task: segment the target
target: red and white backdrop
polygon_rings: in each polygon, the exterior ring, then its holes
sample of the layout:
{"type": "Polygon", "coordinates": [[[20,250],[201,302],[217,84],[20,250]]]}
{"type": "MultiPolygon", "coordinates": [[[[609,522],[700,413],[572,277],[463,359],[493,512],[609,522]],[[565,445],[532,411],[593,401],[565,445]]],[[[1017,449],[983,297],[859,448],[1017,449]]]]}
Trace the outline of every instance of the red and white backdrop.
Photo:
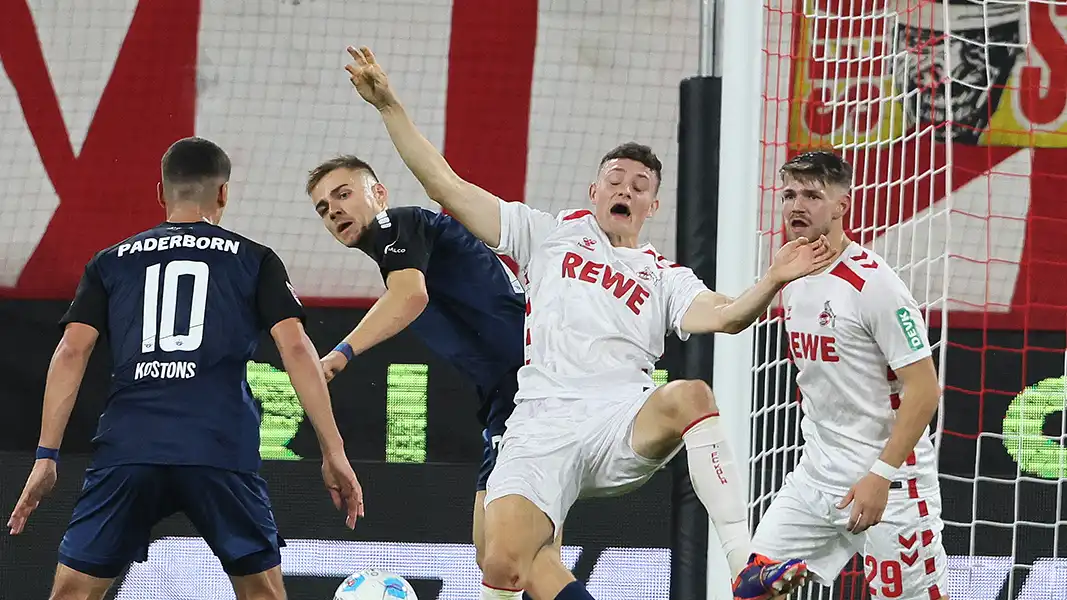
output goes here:
{"type": "Polygon", "coordinates": [[[553,210],[584,204],[600,156],[614,145],[634,138],[653,146],[667,165],[663,193],[666,207],[650,225],[648,235],[662,253],[673,253],[678,82],[696,69],[699,29],[697,2],[617,2],[450,0],[343,1],[101,0],[74,3],[4,0],[0,32],[0,138],[0,283],[9,297],[70,298],[85,262],[95,251],[163,219],[154,197],[161,153],[177,138],[195,134],[214,140],[230,153],[233,162],[232,203],[222,224],[275,248],[288,266],[298,293],[321,304],[349,304],[352,299],[376,297],[383,288],[377,271],[362,254],[341,248],[322,228],[303,191],[304,174],[318,162],[340,152],[357,154],[372,163],[397,204],[430,204],[396,155],[374,110],[357,97],[343,69],[348,44],[371,46],[422,130],[461,174],[506,198],[553,210]]]}
{"type": "MultiPolygon", "coordinates": [[[[420,126],[460,172],[506,198],[553,210],[583,203],[600,154],[619,142],[635,139],[651,144],[665,161],[664,208],[649,226],[648,237],[664,254],[673,254],[678,81],[696,71],[699,25],[697,2],[581,1],[401,0],[394,2],[303,0],[262,2],[102,0],[86,3],[5,0],[0,32],[0,184],[0,285],[8,296],[69,299],[83,264],[94,251],[162,219],[154,198],[159,156],[169,143],[182,136],[198,134],[219,142],[234,158],[233,199],[224,224],[276,248],[291,270],[298,293],[330,303],[379,294],[381,281],[366,258],[338,246],[320,227],[302,191],[303,174],[318,161],[340,152],[356,153],[373,163],[397,203],[430,205],[393,151],[374,111],[355,96],[342,69],[348,43],[373,47],[420,126]]],[[[986,44],[984,57],[1002,94],[959,93],[958,103],[989,104],[991,134],[952,145],[953,229],[918,241],[951,253],[950,307],[990,315],[986,323],[1024,326],[1022,314],[1062,327],[1067,287],[1051,283],[1066,280],[1059,227],[1067,213],[1059,198],[1067,140],[1067,5],[1031,3],[1019,49],[986,44]]],[[[935,221],[945,192],[945,146],[925,143],[922,135],[896,145],[898,166],[870,141],[891,139],[908,112],[871,99],[885,93],[884,61],[870,59],[895,52],[878,44],[875,20],[800,20],[804,5],[777,1],[768,4],[764,197],[773,193],[773,169],[790,151],[837,141],[849,145],[860,170],[883,176],[858,195],[868,213],[866,237],[912,235],[885,227],[917,217],[935,221]]],[[[823,1],[829,15],[885,9],[882,0],[823,1]]],[[[1012,20],[987,16],[987,26],[1012,20]]]]}

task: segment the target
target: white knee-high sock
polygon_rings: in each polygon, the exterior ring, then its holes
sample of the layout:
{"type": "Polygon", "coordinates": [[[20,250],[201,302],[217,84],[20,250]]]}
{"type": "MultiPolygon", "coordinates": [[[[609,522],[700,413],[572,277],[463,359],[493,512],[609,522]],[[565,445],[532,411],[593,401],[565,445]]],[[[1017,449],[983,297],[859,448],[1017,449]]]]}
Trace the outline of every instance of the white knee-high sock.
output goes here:
{"type": "Polygon", "coordinates": [[[523,596],[523,590],[512,590],[496,588],[486,585],[483,581],[481,588],[480,600],[521,600],[523,596]]]}
{"type": "Polygon", "coordinates": [[[693,422],[683,433],[692,485],[696,494],[708,512],[726,553],[733,578],[746,566],[751,550],[751,537],[747,522],[746,496],[732,455],[726,442],[725,428],[717,412],[693,422]]]}

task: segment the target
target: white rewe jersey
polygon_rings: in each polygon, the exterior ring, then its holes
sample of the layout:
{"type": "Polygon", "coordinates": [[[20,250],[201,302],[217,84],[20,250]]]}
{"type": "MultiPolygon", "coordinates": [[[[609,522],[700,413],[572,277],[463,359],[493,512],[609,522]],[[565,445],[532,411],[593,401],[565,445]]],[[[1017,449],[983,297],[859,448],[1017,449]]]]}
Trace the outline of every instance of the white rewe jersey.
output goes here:
{"type": "MultiPolygon", "coordinates": [[[[901,279],[878,255],[853,242],[827,271],[791,282],[783,292],[788,351],[799,371],[797,379],[804,416],[802,427],[805,443],[800,465],[817,483],[842,494],[866,474],[879,457],[890,436],[899,403],[900,386],[892,371],[931,356],[925,323],[913,297],[901,279]]],[[[926,431],[902,469],[900,480],[916,478],[919,487],[937,486],[934,449],[926,431]]]]}
{"type": "Polygon", "coordinates": [[[501,239],[496,252],[510,256],[519,264],[527,293],[526,342],[526,365],[520,369],[518,400],[536,398],[580,398],[632,393],[652,385],[651,373],[664,348],[667,332],[672,329],[684,340],[689,336],[680,329],[682,318],[696,296],[707,288],[690,269],[668,262],[650,244],[636,249],[613,247],[589,210],[568,210],[554,216],[517,202],[501,202],[501,239]]]}

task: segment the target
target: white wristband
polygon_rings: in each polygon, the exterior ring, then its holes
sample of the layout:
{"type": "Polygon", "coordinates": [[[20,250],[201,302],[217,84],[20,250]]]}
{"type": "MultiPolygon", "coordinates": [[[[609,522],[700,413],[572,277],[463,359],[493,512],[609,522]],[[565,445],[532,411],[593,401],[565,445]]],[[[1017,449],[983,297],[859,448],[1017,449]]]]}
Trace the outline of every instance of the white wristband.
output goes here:
{"type": "Polygon", "coordinates": [[[881,460],[877,460],[870,469],[870,472],[879,476],[891,482],[899,469],[893,467],[881,460]]]}

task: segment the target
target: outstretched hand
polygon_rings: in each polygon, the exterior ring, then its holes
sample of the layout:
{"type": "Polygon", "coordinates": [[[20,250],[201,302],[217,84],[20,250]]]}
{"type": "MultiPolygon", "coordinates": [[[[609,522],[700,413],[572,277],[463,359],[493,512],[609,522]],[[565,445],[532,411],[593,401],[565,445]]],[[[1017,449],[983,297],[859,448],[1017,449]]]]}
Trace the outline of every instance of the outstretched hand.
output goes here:
{"type": "Polygon", "coordinates": [[[822,236],[811,242],[807,238],[801,237],[784,244],[777,252],[768,273],[773,279],[783,284],[787,283],[823,269],[833,262],[835,256],[825,236],[822,236]]]}
{"type": "Polygon", "coordinates": [[[371,50],[365,46],[357,47],[349,46],[347,50],[354,61],[345,66],[352,83],[362,98],[379,110],[398,104],[398,100],[389,83],[387,76],[376,60],[371,50]]]}
{"type": "Polygon", "coordinates": [[[352,530],[355,526],[357,519],[364,516],[363,492],[360,484],[344,452],[337,454],[328,454],[323,456],[322,471],[323,479],[335,508],[346,513],[346,526],[352,530]]]}
{"type": "Polygon", "coordinates": [[[57,467],[55,461],[48,459],[38,459],[35,463],[26,483],[22,493],[14,509],[8,522],[11,535],[17,535],[22,532],[30,516],[39,505],[42,499],[51,492],[57,480],[57,467]]]}

